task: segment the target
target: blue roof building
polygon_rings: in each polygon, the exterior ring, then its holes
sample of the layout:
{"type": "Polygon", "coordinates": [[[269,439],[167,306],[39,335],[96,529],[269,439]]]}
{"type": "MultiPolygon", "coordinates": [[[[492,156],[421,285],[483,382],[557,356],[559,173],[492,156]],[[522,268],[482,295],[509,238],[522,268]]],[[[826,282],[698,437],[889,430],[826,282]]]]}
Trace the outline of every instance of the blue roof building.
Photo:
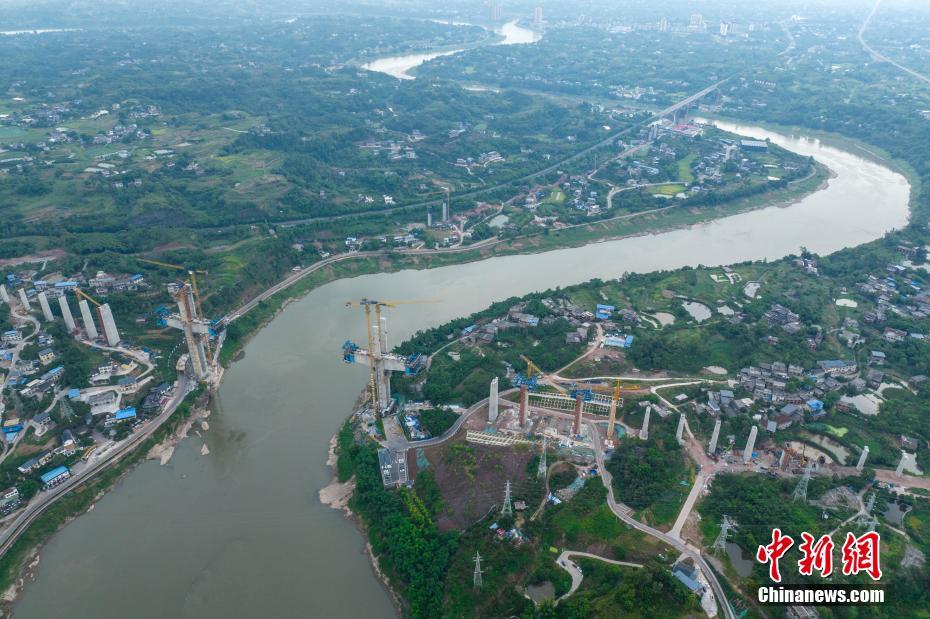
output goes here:
{"type": "Polygon", "coordinates": [[[60,479],[66,478],[70,476],[70,470],[65,466],[60,466],[41,475],[41,480],[43,484],[48,485],[60,479]]]}
{"type": "Polygon", "coordinates": [[[118,410],[114,415],[114,421],[122,421],[130,419],[133,419],[137,417],[137,412],[135,407],[130,407],[118,410]]]}
{"type": "Polygon", "coordinates": [[[616,307],[608,305],[598,304],[596,306],[595,318],[602,320],[606,320],[610,318],[613,311],[616,307]]]}
{"type": "Polygon", "coordinates": [[[677,566],[672,571],[673,575],[680,581],[693,593],[700,596],[704,591],[704,587],[694,579],[687,574],[677,566]]]}

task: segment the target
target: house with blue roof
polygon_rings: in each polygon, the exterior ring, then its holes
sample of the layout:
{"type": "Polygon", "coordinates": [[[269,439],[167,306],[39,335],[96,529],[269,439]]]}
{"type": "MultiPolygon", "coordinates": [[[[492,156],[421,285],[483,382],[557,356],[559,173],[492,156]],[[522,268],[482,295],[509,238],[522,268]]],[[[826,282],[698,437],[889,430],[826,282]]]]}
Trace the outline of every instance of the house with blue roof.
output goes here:
{"type": "Polygon", "coordinates": [[[45,489],[53,487],[63,482],[71,476],[70,470],[65,466],[59,466],[41,475],[41,480],[45,489]]]}

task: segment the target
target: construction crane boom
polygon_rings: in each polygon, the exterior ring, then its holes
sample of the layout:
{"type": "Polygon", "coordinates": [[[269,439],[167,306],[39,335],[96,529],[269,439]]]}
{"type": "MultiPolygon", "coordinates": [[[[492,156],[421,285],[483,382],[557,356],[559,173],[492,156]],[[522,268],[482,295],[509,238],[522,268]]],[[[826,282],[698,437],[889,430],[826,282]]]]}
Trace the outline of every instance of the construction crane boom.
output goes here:
{"type": "Polygon", "coordinates": [[[545,381],[551,386],[564,395],[568,395],[568,391],[559,385],[537,366],[534,362],[521,353],[520,357],[527,365],[527,370],[528,378],[533,378],[534,373],[535,374],[545,381]]]}
{"type": "Polygon", "coordinates": [[[94,304],[98,309],[103,305],[97,301],[90,296],[88,294],[77,288],[74,288],[75,294],[82,298],[87,300],[94,304]]]}
{"type": "MultiPolygon", "coordinates": [[[[208,271],[160,261],[144,258],[137,258],[141,262],[146,263],[162,267],[176,270],[185,271],[190,277],[190,281],[198,314],[200,318],[204,318],[204,313],[202,307],[201,297],[197,280],[197,274],[207,275],[208,271]]],[[[206,343],[208,356],[212,355],[209,344],[209,342],[206,343]]]]}
{"type": "Polygon", "coordinates": [[[391,370],[385,367],[385,359],[388,355],[385,331],[382,316],[382,308],[410,304],[429,303],[434,301],[426,300],[383,301],[366,298],[359,300],[350,300],[345,303],[345,307],[363,307],[365,314],[367,339],[368,343],[367,350],[370,368],[369,385],[371,396],[372,410],[378,412],[380,408],[387,407],[390,399],[389,392],[390,387],[387,375],[391,370]],[[372,308],[374,308],[375,328],[372,324],[372,308]],[[373,331],[377,327],[377,334],[373,331]]]}
{"type": "MultiPolygon", "coordinates": [[[[623,389],[621,379],[617,378],[613,387],[599,386],[590,387],[592,391],[608,392],[612,394],[609,419],[608,421],[607,438],[611,439],[613,435],[616,418],[616,411],[621,401],[621,396],[623,389]]],[[[628,390],[632,390],[641,389],[640,385],[632,385],[627,387],[628,390]]]]}

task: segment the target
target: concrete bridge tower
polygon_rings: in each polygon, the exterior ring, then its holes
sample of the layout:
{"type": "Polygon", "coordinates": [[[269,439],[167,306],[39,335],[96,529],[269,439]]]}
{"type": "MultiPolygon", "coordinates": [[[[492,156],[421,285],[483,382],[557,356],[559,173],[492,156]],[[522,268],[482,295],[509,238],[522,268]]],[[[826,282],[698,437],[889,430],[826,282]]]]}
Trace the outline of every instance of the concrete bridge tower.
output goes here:
{"type": "Polygon", "coordinates": [[[866,461],[869,454],[869,446],[864,446],[856,467],[856,470],[861,472],[863,469],[866,461]]]}
{"type": "Polygon", "coordinates": [[[721,420],[718,418],[715,422],[715,424],[707,451],[709,455],[714,455],[717,447],[717,444],[721,427],[721,420]]]}
{"type": "Polygon", "coordinates": [[[643,425],[640,431],[640,440],[648,440],[648,430],[649,422],[651,411],[651,406],[647,406],[644,417],[643,425]]]}
{"type": "Polygon", "coordinates": [[[499,378],[495,377],[490,384],[489,405],[488,422],[493,422],[497,420],[499,412],[499,378]]]}
{"type": "Polygon", "coordinates": [[[744,464],[748,464],[752,458],[752,455],[758,431],[758,426],[753,425],[751,429],[747,443],[743,455],[743,460],[744,464]]]}

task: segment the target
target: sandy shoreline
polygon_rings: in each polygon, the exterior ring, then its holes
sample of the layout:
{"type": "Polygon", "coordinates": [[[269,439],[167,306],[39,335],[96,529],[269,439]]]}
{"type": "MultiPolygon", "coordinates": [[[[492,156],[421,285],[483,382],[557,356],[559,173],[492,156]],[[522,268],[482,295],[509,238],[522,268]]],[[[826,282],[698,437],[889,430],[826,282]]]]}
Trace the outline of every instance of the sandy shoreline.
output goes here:
{"type": "MultiPolygon", "coordinates": [[[[392,588],[380,565],[378,558],[374,555],[373,548],[368,540],[364,524],[352,511],[348,504],[355,490],[355,480],[354,476],[346,482],[339,482],[335,474],[330,483],[319,491],[319,496],[321,503],[334,509],[343,511],[347,519],[353,522],[365,541],[365,551],[369,559],[374,575],[385,589],[391,599],[398,617],[402,616],[403,602],[400,597],[392,588]]],[[[336,452],[338,443],[338,433],[331,438],[326,465],[334,471],[339,457],[336,452]]]]}

